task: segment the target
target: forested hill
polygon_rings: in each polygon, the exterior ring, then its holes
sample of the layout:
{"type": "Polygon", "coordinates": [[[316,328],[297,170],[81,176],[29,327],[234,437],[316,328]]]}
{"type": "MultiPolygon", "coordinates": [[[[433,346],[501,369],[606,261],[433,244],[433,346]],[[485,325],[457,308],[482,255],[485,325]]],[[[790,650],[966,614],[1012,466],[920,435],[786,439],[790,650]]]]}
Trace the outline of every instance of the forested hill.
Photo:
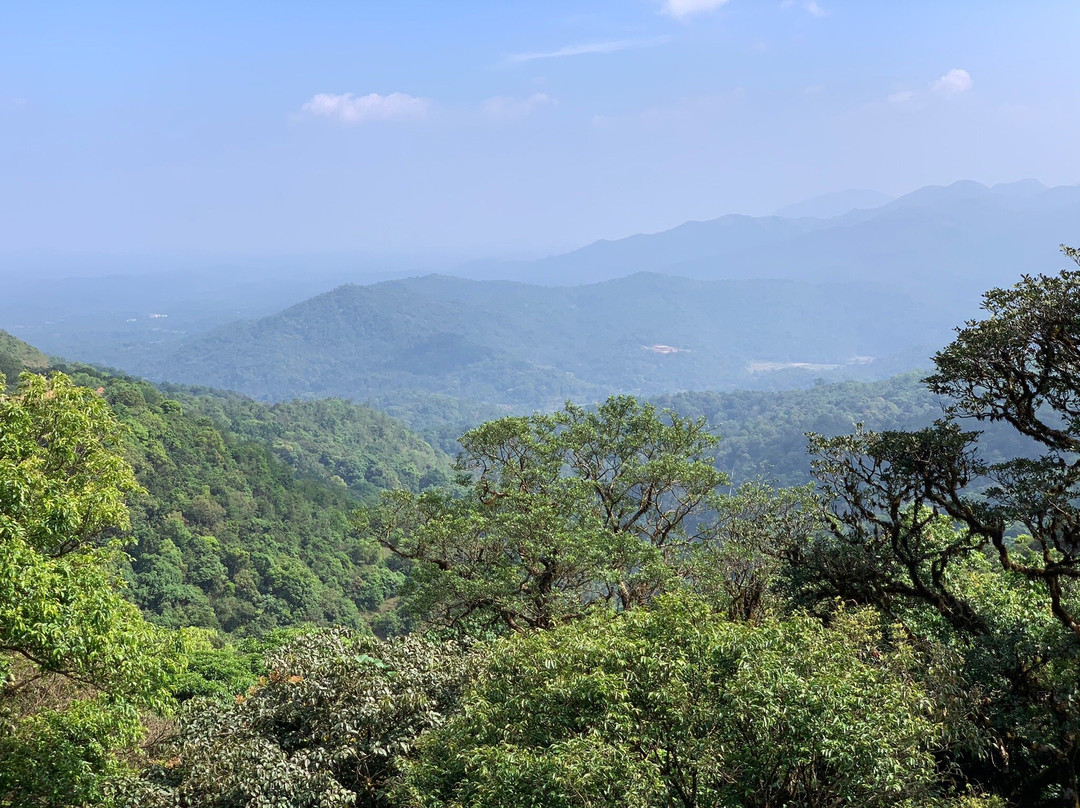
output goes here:
{"type": "Polygon", "coordinates": [[[394,613],[380,614],[380,607],[403,580],[402,573],[389,568],[379,554],[358,547],[349,529],[349,515],[359,502],[386,488],[419,489],[445,480],[451,462],[396,421],[369,408],[338,402],[286,405],[275,410],[238,397],[206,391],[178,391],[164,394],[146,381],[81,365],[54,362],[44,365],[41,354],[9,337],[0,344],[0,368],[61,371],[80,385],[99,390],[125,427],[124,454],[146,492],[131,497],[130,596],[153,621],[170,626],[199,626],[244,634],[263,634],[275,628],[306,623],[356,625],[373,622],[389,630],[394,613]]]}
{"type": "Polygon", "coordinates": [[[372,407],[338,399],[298,400],[269,405],[255,401],[241,394],[207,388],[164,385],[161,390],[180,401],[189,412],[208,417],[238,438],[263,445],[300,476],[346,487],[361,498],[370,499],[381,490],[404,488],[415,491],[449,482],[452,459],[448,454],[434,447],[400,421],[372,407]]]}
{"type": "Polygon", "coordinates": [[[37,370],[49,366],[49,358],[43,353],[5,331],[0,330],[0,373],[3,373],[9,384],[16,383],[19,374],[24,370],[29,369],[37,370]]]}
{"type": "Polygon", "coordinates": [[[924,373],[910,372],[886,380],[868,383],[820,384],[808,389],[777,392],[743,391],[725,392],[690,392],[657,397],[652,400],[659,406],[671,409],[685,417],[704,417],[720,441],[715,451],[717,467],[731,475],[734,482],[739,483],[761,476],[783,486],[803,485],[811,480],[806,432],[815,432],[831,436],[850,433],[857,422],[871,429],[912,429],[927,426],[942,414],[941,399],[928,391],[920,381],[924,373]]]}
{"type": "Polygon", "coordinates": [[[646,273],[583,287],[545,287],[509,282],[478,282],[435,276],[361,286],[344,286],[261,320],[231,325],[194,339],[142,372],[151,378],[234,389],[267,401],[334,396],[360,400],[391,397],[397,391],[435,393],[527,410],[556,407],[568,398],[596,400],[615,392],[658,394],[681,389],[796,386],[816,378],[876,377],[907,369],[930,352],[929,344],[947,339],[947,328],[935,331],[926,305],[867,284],[816,285],[791,281],[701,281],[646,273]],[[881,358],[907,350],[911,352],[896,363],[881,358]]]}
{"type": "MultiPolygon", "coordinates": [[[[921,381],[926,372],[913,371],[880,381],[819,384],[807,389],[780,391],[687,392],[656,397],[651,400],[660,407],[669,408],[684,417],[705,417],[712,432],[721,438],[714,452],[717,468],[730,474],[736,485],[759,477],[779,486],[800,486],[812,481],[806,433],[811,432],[830,437],[851,433],[858,423],[871,430],[912,430],[927,427],[943,416],[944,399],[930,392],[921,381]]],[[[983,455],[990,462],[1031,452],[1032,444],[1003,428],[991,424],[976,426],[984,430],[983,455]]]]}

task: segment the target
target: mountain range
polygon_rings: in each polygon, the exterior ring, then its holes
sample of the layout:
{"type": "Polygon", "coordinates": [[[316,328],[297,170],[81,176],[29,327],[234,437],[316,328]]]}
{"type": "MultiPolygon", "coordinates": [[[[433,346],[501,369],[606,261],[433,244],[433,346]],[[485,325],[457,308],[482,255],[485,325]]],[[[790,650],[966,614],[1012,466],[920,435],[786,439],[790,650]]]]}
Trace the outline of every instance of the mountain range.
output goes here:
{"type": "MultiPolygon", "coordinates": [[[[1052,272],[1058,268],[1057,246],[1080,241],[1080,186],[1045,187],[1034,179],[990,186],[968,181],[926,187],[893,200],[862,190],[821,197],[765,217],[733,215],[612,241],[599,241],[571,252],[533,261],[472,263],[454,269],[460,277],[437,275],[344,285],[282,308],[316,287],[317,277],[279,271],[262,279],[205,276],[183,293],[174,281],[161,286],[157,300],[151,278],[128,303],[158,307],[154,313],[124,320],[92,278],[82,280],[67,310],[46,323],[26,325],[27,310],[12,331],[51,353],[122,368],[155,380],[231,388],[267,401],[334,396],[385,403],[425,395],[472,401],[478,407],[521,409],[552,407],[568,397],[593,400],[618,391],[650,395],[694,389],[805,387],[815,379],[878,378],[925,364],[956,324],[975,314],[982,291],[1017,281],[1021,273],[1052,272]]],[[[7,324],[19,302],[10,298],[0,311],[7,324]]]]}
{"type": "Polygon", "coordinates": [[[704,222],[690,222],[663,232],[594,243],[571,252],[535,261],[484,265],[483,272],[488,277],[512,277],[553,284],[596,282],[641,270],[701,279],[789,279],[815,282],[834,281],[878,282],[921,294],[930,291],[953,300],[968,301],[988,287],[1014,282],[1021,272],[1053,271],[1057,245],[1080,240],[1080,186],[1046,187],[1034,179],[988,186],[967,180],[944,186],[928,186],[873,208],[851,210],[835,217],[730,215],[704,222]]]}
{"type": "Polygon", "coordinates": [[[944,328],[935,333],[920,303],[871,283],[813,284],[796,281],[704,281],[650,273],[637,273],[625,278],[575,287],[540,286],[514,282],[481,282],[436,275],[364,286],[346,285],[265,318],[226,326],[184,343],[156,363],[135,370],[151,377],[234,389],[264,400],[337,396],[361,400],[423,391],[523,409],[554,407],[567,398],[594,400],[616,392],[651,394],[688,389],[789,386],[821,376],[879,375],[894,372],[896,365],[880,357],[946,336],[944,328]]]}

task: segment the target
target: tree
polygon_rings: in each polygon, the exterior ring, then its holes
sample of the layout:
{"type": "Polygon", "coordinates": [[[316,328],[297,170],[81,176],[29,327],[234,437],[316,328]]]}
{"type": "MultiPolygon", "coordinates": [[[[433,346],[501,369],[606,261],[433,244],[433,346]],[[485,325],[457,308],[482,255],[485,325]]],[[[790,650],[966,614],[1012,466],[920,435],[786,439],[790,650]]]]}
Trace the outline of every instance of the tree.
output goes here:
{"type": "Polygon", "coordinates": [[[782,806],[907,806],[933,794],[936,779],[932,754],[941,737],[924,693],[910,675],[911,650],[901,643],[884,652],[877,616],[868,611],[834,613],[831,628],[806,615],[756,625],[728,622],[698,598],[664,596],[651,607],[614,616],[595,614],[578,623],[498,640],[458,713],[420,742],[418,755],[406,762],[398,794],[403,806],[430,808],[542,805],[557,808],[596,806],[650,808],[654,806],[778,808],[782,806]]]}
{"type": "Polygon", "coordinates": [[[414,565],[407,595],[413,610],[441,624],[460,628],[465,625],[515,631],[552,626],[579,617],[598,605],[624,610],[645,604],[663,590],[677,567],[686,561],[694,544],[708,531],[710,506],[726,479],[706,458],[715,441],[702,420],[682,419],[625,396],[610,398],[593,412],[571,404],[555,414],[503,418],[483,425],[463,435],[458,467],[469,487],[463,497],[436,490],[416,496],[401,491],[385,496],[380,507],[357,515],[356,530],[414,565]]]}
{"type": "Polygon", "coordinates": [[[0,394],[0,805],[67,806],[97,799],[106,777],[122,768],[116,754],[131,747],[140,735],[139,709],[165,706],[168,681],[176,666],[169,656],[179,650],[173,642],[143,621],[136,608],[124,599],[117,571],[121,553],[117,542],[103,541],[127,525],[124,495],[137,489],[133,474],[116,450],[120,430],[106,403],[90,390],[76,387],[62,374],[49,379],[23,373],[17,394],[0,394]]]}
{"type": "Polygon", "coordinates": [[[23,540],[36,551],[51,558],[61,557],[109,534],[115,535],[129,523],[124,497],[139,488],[132,472],[119,453],[120,428],[108,405],[91,390],[74,386],[62,373],[50,379],[24,372],[17,394],[0,396],[0,473],[4,482],[0,490],[0,538],[23,540]]]}
{"type": "Polygon", "coordinates": [[[685,562],[680,564],[679,576],[691,590],[701,595],[731,621],[754,622],[790,611],[788,593],[783,585],[785,547],[800,544],[820,529],[821,523],[817,496],[811,486],[788,489],[773,489],[759,480],[741,485],[736,491],[716,499],[714,521],[702,538],[690,546],[685,562]]]}
{"type": "Polygon", "coordinates": [[[440,725],[454,708],[474,666],[474,660],[456,645],[434,643],[412,636],[385,642],[344,629],[329,629],[298,636],[268,655],[265,675],[245,693],[229,701],[193,699],[184,706],[177,737],[160,750],[162,762],[144,771],[140,779],[125,781],[117,790],[120,804],[148,808],[195,805],[204,808],[255,808],[272,804],[283,808],[378,807],[387,805],[386,790],[400,759],[409,753],[421,732],[440,725]]]}
{"type": "MultiPolygon", "coordinates": [[[[925,380],[931,390],[952,398],[943,418],[923,431],[860,432],[835,439],[812,437],[816,472],[833,507],[829,536],[792,549],[791,564],[809,600],[843,597],[877,606],[930,638],[933,633],[960,648],[968,687],[982,689],[987,699],[972,705],[978,722],[987,730],[990,761],[969,761],[968,776],[996,780],[1024,805],[1080,805],[1080,588],[1080,271],[1067,269],[1056,276],[1025,276],[1013,288],[992,290],[984,296],[985,318],[965,323],[952,343],[935,356],[936,372],[925,380]],[[979,455],[979,432],[963,430],[962,423],[1006,424],[1029,441],[1030,453],[991,464],[979,455]],[[988,572],[978,566],[985,555],[997,563],[993,598],[984,584],[988,572]],[[923,617],[928,610],[947,632],[937,630],[923,617]]],[[[1074,262],[1080,258],[1075,250],[1062,248],[1074,262]]]]}

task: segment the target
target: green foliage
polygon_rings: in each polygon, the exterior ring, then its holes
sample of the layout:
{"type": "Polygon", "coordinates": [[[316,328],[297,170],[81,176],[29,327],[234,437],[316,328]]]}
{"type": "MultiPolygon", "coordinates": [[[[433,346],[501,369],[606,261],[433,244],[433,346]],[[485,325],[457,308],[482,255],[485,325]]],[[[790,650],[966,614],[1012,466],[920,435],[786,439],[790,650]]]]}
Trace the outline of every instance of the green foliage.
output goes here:
{"type": "MultiPolygon", "coordinates": [[[[804,390],[777,391],[687,392],[656,397],[654,404],[672,409],[685,417],[704,418],[723,439],[713,452],[718,469],[728,472],[738,484],[761,476],[782,487],[804,486],[813,479],[806,438],[808,432],[831,437],[847,434],[859,423],[869,430],[912,430],[928,426],[940,417],[948,399],[931,391],[921,381],[921,374],[912,372],[881,381],[819,384],[804,390]]],[[[1006,430],[990,425],[984,440],[986,457],[1000,459],[1029,452],[1030,446],[1006,430]]]]}
{"type": "Polygon", "coordinates": [[[1053,277],[1027,277],[1009,289],[992,290],[985,297],[986,319],[968,322],[935,360],[938,371],[926,380],[933,391],[953,398],[945,418],[921,431],[862,432],[837,438],[815,438],[816,470],[835,509],[830,520],[831,535],[796,548],[790,559],[804,597],[810,600],[839,596],[875,606],[905,621],[915,633],[950,650],[961,663],[956,689],[980,694],[968,707],[984,732],[982,754],[961,759],[963,774],[974,782],[990,782],[1023,805],[1073,805],[1080,790],[1080,573],[1080,463],[1080,272],[1072,269],[1053,277]],[[961,430],[960,420],[1006,424],[1036,448],[1027,455],[991,463],[981,454],[981,434],[961,430]]]}
{"type": "Polygon", "coordinates": [[[422,739],[419,757],[406,763],[401,803],[412,806],[655,806],[910,805],[931,794],[935,780],[933,753],[940,736],[925,694],[910,676],[911,653],[903,646],[884,651],[873,613],[836,613],[830,628],[803,616],[754,626],[723,620],[698,601],[664,598],[652,609],[590,619],[550,631],[516,636],[495,643],[488,663],[454,718],[422,739]]]}
{"type": "Polygon", "coordinates": [[[179,642],[149,625],[124,597],[116,566],[121,556],[116,542],[101,544],[103,538],[128,524],[123,497],[137,488],[134,476],[117,451],[120,427],[103,400],[60,374],[49,380],[24,373],[17,395],[0,395],[0,806],[69,806],[98,798],[103,781],[118,770],[117,753],[129,749],[140,736],[139,709],[165,708],[170,682],[183,662],[179,642]]]}
{"type": "Polygon", "coordinates": [[[20,539],[45,556],[60,556],[79,548],[89,539],[101,536],[106,530],[127,527],[128,519],[124,498],[138,487],[130,468],[112,448],[120,439],[120,430],[105,402],[88,389],[76,387],[63,375],[49,381],[28,372],[21,377],[18,396],[0,396],[0,534],[0,540],[20,539]]]}
{"type": "Polygon", "coordinates": [[[459,469],[474,478],[466,497],[455,498],[436,491],[418,497],[399,491],[385,497],[381,507],[357,516],[357,530],[413,564],[406,594],[412,611],[434,622],[462,630],[548,628],[602,605],[623,610],[644,604],[667,586],[673,569],[687,557],[697,539],[699,525],[724,478],[702,455],[716,442],[702,422],[678,418],[626,397],[615,397],[590,412],[570,404],[556,414],[506,418],[483,425],[463,436],[459,469]]]}
{"type": "Polygon", "coordinates": [[[345,485],[355,494],[366,499],[374,499],[381,490],[400,488],[414,491],[451,482],[451,459],[408,430],[402,423],[370,407],[335,399],[285,402],[269,406],[242,396],[208,389],[165,386],[166,392],[177,397],[192,412],[209,417],[238,438],[265,446],[300,476],[345,485]]]}
{"type": "MultiPolygon", "coordinates": [[[[945,757],[954,765],[960,782],[975,783],[1009,795],[1022,805],[1059,805],[1068,792],[1059,785],[1067,759],[1060,751],[1073,748],[1080,721],[1075,705],[1080,699],[1080,672],[1075,641],[1056,619],[1037,583],[1017,573],[1004,570],[994,556],[981,552],[977,539],[946,517],[926,509],[917,517],[909,512],[900,519],[906,531],[895,539],[885,530],[856,539],[852,532],[817,537],[790,555],[788,574],[797,591],[795,599],[827,606],[836,595],[875,607],[917,639],[924,652],[919,676],[948,727],[945,757]]],[[[1030,537],[1016,537],[1016,548],[1028,544],[1030,537]]]]}
{"type": "MultiPolygon", "coordinates": [[[[26,370],[40,370],[45,368],[50,364],[47,356],[35,348],[16,338],[0,328],[0,374],[6,377],[7,386],[13,387],[17,384],[20,374],[26,370]]],[[[0,382],[0,392],[5,386],[0,382]]]]}
{"type": "Polygon", "coordinates": [[[196,805],[205,808],[253,808],[269,805],[303,808],[389,805],[384,794],[401,758],[409,753],[421,732],[441,724],[457,704],[474,663],[459,647],[428,642],[414,636],[386,642],[338,628],[300,635],[268,655],[265,677],[231,702],[192,700],[181,715],[177,737],[161,750],[162,762],[146,770],[140,780],[117,783],[119,804],[149,808],[155,806],[196,805]]]}
{"type": "Polygon", "coordinates": [[[267,652],[284,643],[288,638],[277,639],[275,634],[263,640],[248,639],[239,644],[220,642],[219,635],[204,629],[185,629],[184,634],[185,669],[173,679],[170,686],[171,696],[178,702],[182,703],[194,698],[203,698],[230,701],[256,683],[257,677],[265,672],[265,656],[267,652]]]}
{"type": "MultiPolygon", "coordinates": [[[[103,390],[97,404],[110,403],[125,429],[124,452],[145,492],[130,499],[132,547],[128,574],[133,599],[154,622],[169,627],[198,626],[234,634],[259,635],[280,627],[308,624],[362,626],[395,590],[393,585],[374,586],[368,582],[396,580],[379,556],[358,549],[350,535],[348,515],[357,502],[350,490],[320,479],[298,480],[296,471],[274,456],[275,415],[268,408],[245,399],[185,393],[182,403],[166,398],[149,383],[81,366],[69,367],[81,384],[103,390]],[[233,423],[246,425],[240,435],[230,429],[233,423]]],[[[371,418],[371,427],[385,430],[374,442],[384,447],[404,446],[399,456],[387,449],[386,469],[402,461],[401,475],[389,474],[384,482],[435,472],[421,462],[405,462],[409,451],[425,446],[388,419],[371,418]]],[[[311,439],[305,458],[329,452],[335,422],[303,421],[297,413],[308,412],[299,404],[288,428],[301,431],[311,439]]],[[[344,454],[364,442],[365,410],[344,405],[343,416],[357,431],[340,443],[336,451],[344,454]]],[[[300,467],[301,475],[317,478],[321,475],[300,467]]]]}
{"type": "Polygon", "coordinates": [[[484,422],[513,414],[513,408],[482,403],[444,394],[426,393],[414,390],[397,390],[371,397],[370,404],[409,425],[434,447],[451,456],[455,456],[460,450],[459,438],[462,434],[484,422]]]}
{"type": "Polygon", "coordinates": [[[788,593],[783,581],[784,564],[788,546],[800,544],[819,531],[821,526],[820,508],[817,496],[810,486],[797,489],[773,489],[759,482],[745,483],[732,493],[715,499],[714,522],[698,541],[692,543],[678,572],[686,586],[703,597],[730,620],[754,622],[791,611],[788,593]]]}
{"type": "Polygon", "coordinates": [[[67,808],[74,805],[99,804],[113,779],[129,770],[122,760],[122,755],[129,754],[142,735],[137,715],[129,711],[121,710],[104,698],[75,698],[67,700],[62,709],[43,709],[23,718],[0,738],[0,804],[17,808],[44,806],[51,808],[67,808]]]}

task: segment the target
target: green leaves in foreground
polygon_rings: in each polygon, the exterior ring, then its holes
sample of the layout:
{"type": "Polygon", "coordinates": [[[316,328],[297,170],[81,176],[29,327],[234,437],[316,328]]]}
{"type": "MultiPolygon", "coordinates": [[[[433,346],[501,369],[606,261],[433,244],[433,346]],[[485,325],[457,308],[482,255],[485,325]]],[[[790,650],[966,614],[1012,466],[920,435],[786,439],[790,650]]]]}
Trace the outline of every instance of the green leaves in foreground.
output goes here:
{"type": "Polygon", "coordinates": [[[130,523],[124,497],[138,488],[134,475],[119,453],[120,427],[106,402],[89,389],[74,386],[69,378],[59,373],[50,379],[24,372],[17,395],[0,395],[0,540],[20,538],[37,551],[47,556],[60,556],[130,523]]]}
{"type": "Polygon", "coordinates": [[[43,378],[24,374],[17,395],[0,395],[0,806],[69,806],[98,800],[104,780],[123,768],[117,755],[133,746],[140,735],[139,709],[164,707],[170,678],[183,657],[177,642],[145,623],[135,606],[124,599],[116,570],[121,551],[114,545],[98,546],[98,539],[128,522],[123,496],[135,488],[134,476],[114,448],[119,429],[106,404],[90,390],[74,387],[66,377],[43,378]]]}
{"type": "Polygon", "coordinates": [[[422,740],[419,758],[408,763],[400,795],[404,804],[423,808],[542,805],[551,808],[578,806],[737,806],[828,805],[897,806],[931,798],[935,776],[933,755],[941,736],[926,695],[908,673],[913,658],[906,647],[885,644],[873,612],[836,613],[830,628],[805,615],[755,626],[725,621],[697,600],[662,598],[652,609],[592,617],[579,623],[495,642],[489,664],[454,719],[422,740]]]}
{"type": "Polygon", "coordinates": [[[386,642],[341,628],[300,635],[268,656],[266,677],[230,703],[191,700],[181,715],[178,736],[164,748],[162,764],[145,771],[141,780],[122,784],[123,805],[146,808],[182,805],[221,808],[240,806],[286,806],[290,808],[338,808],[387,805],[385,791],[401,759],[410,754],[419,734],[442,723],[454,709],[474,667],[472,657],[453,644],[432,643],[413,636],[386,642]]]}

